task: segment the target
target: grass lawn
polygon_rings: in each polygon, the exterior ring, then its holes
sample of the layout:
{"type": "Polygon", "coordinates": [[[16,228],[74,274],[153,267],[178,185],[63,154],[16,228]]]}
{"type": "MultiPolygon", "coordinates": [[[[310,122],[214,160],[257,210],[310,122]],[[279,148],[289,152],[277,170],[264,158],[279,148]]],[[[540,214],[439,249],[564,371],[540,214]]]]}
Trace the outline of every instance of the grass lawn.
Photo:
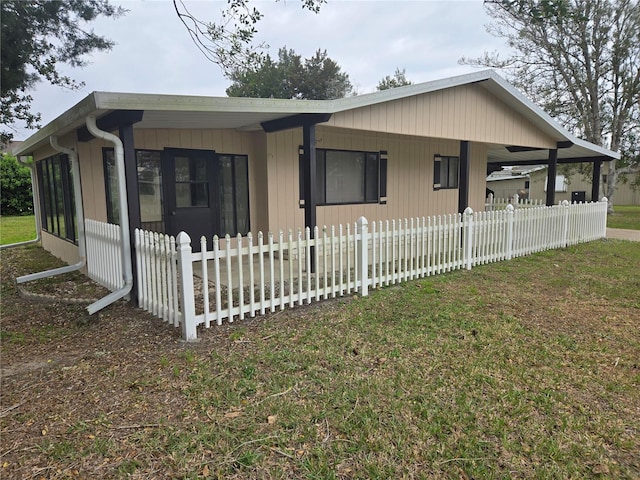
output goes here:
{"type": "Polygon", "coordinates": [[[200,331],[201,342],[184,345],[175,329],[121,302],[88,320],[80,305],[48,305],[24,301],[14,294],[11,276],[52,263],[39,247],[16,249],[2,255],[2,379],[0,429],[2,444],[1,470],[9,478],[230,478],[383,479],[640,478],[640,243],[604,240],[374,290],[368,298],[348,297],[200,331]]]}
{"type": "Polygon", "coordinates": [[[607,226],[611,228],[616,228],[640,230],[640,206],[619,206],[615,205],[613,214],[608,215],[607,222],[607,226]]]}
{"type": "Polygon", "coordinates": [[[35,222],[35,218],[34,214],[29,216],[0,216],[0,244],[3,245],[21,242],[31,240],[36,238],[35,222]]]}

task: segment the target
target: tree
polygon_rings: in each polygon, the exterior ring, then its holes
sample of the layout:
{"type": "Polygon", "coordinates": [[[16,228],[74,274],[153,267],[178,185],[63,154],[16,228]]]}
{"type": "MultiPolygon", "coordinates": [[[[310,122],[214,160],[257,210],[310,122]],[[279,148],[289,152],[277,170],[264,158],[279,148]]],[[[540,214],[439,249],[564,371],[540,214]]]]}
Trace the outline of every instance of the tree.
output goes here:
{"type": "Polygon", "coordinates": [[[485,54],[483,58],[473,60],[461,59],[461,62],[498,68],[506,71],[510,80],[568,129],[583,139],[621,153],[622,160],[611,162],[605,191],[611,209],[619,176],[640,172],[637,140],[640,136],[640,7],[637,0],[485,0],[485,8],[494,21],[488,27],[489,32],[506,40],[513,53],[505,59],[500,59],[497,53],[485,54]]]}
{"type": "Polygon", "coordinates": [[[385,90],[393,88],[411,85],[414,83],[406,78],[405,69],[401,70],[397,67],[393,76],[393,77],[387,75],[387,76],[380,80],[376,88],[379,91],[385,90]]]}
{"type": "MultiPolygon", "coordinates": [[[[40,117],[39,113],[31,111],[32,98],[28,93],[39,81],[44,80],[64,88],[77,89],[83,85],[59,71],[60,64],[67,64],[73,67],[83,67],[87,62],[84,57],[94,51],[110,50],[114,43],[86,29],[86,24],[101,16],[116,17],[126,12],[122,8],[111,6],[107,0],[32,0],[28,1],[14,0],[2,0],[0,4],[1,10],[1,96],[0,123],[11,128],[17,122],[24,122],[27,128],[37,128],[40,117]]],[[[14,135],[8,131],[2,131],[0,139],[2,144],[6,144],[14,135]]]]}
{"type": "MultiPolygon", "coordinates": [[[[196,17],[187,9],[182,0],[173,0],[174,8],[177,15],[184,25],[194,43],[207,59],[219,66],[226,77],[230,78],[236,72],[250,69],[251,65],[263,61],[265,57],[263,51],[269,47],[263,41],[255,45],[254,40],[257,31],[257,25],[264,15],[255,7],[248,7],[249,0],[228,0],[228,7],[222,11],[220,22],[207,22],[196,17]]],[[[315,13],[319,12],[321,6],[327,0],[300,0],[303,8],[315,13]]]]}
{"type": "Polygon", "coordinates": [[[347,74],[342,72],[340,66],[333,60],[329,58],[326,51],[317,50],[313,57],[303,60],[294,50],[285,48],[280,49],[278,53],[278,60],[274,60],[268,54],[256,64],[246,68],[240,68],[230,73],[230,78],[233,83],[226,91],[229,96],[235,97],[306,99],[312,99],[316,100],[341,98],[350,94],[354,90],[347,74]]]}
{"type": "Polygon", "coordinates": [[[7,154],[3,154],[0,158],[0,211],[2,215],[11,216],[28,215],[33,213],[32,189],[30,169],[26,166],[19,163],[15,156],[7,154]]]}

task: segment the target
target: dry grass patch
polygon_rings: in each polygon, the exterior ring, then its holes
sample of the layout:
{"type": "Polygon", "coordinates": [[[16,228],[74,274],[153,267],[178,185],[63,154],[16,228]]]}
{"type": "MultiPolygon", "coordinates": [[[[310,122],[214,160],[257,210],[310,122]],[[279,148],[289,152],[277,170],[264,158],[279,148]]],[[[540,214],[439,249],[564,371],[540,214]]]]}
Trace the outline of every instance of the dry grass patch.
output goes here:
{"type": "Polygon", "coordinates": [[[201,332],[202,340],[193,346],[180,343],[177,332],[123,303],[86,322],[81,307],[32,305],[16,297],[8,274],[15,274],[25,260],[20,251],[3,255],[3,370],[1,427],[3,473],[14,478],[305,478],[639,478],[640,299],[640,243],[603,241],[426,279],[376,291],[366,298],[353,297],[325,302],[201,332]]]}

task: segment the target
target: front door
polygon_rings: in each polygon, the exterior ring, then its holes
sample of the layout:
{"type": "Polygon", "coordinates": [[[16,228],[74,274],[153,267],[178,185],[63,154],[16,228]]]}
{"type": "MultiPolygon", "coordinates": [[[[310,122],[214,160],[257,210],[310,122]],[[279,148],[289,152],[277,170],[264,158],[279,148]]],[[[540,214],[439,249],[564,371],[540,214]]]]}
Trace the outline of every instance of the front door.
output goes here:
{"type": "Polygon", "coordinates": [[[166,148],[165,150],[163,170],[166,176],[164,183],[166,203],[167,233],[175,236],[181,231],[187,232],[191,237],[193,251],[200,251],[200,237],[205,236],[210,247],[215,233],[219,231],[217,206],[215,188],[215,151],[166,148]]]}

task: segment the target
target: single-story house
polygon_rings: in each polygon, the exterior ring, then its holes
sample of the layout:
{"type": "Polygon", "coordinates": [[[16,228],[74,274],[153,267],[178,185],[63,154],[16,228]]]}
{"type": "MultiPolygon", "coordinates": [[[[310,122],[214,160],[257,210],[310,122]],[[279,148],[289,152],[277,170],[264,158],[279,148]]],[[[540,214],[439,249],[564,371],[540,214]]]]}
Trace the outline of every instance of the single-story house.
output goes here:
{"type": "MultiPolygon", "coordinates": [[[[126,225],[129,240],[135,227],[174,235],[183,230],[194,239],[207,236],[276,230],[347,223],[364,216],[371,220],[401,218],[462,212],[465,208],[484,209],[487,169],[518,163],[549,164],[549,181],[554,182],[558,162],[593,162],[599,180],[600,163],[619,157],[616,153],[576,138],[496,73],[490,70],[336,100],[319,101],[93,92],[24,141],[15,152],[19,157],[31,156],[36,164],[42,247],[71,264],[79,258],[78,231],[74,204],[81,203],[85,218],[126,225]],[[72,163],[77,158],[79,193],[75,195],[72,163]]],[[[547,203],[555,201],[552,194],[547,196],[547,203]]]]}

